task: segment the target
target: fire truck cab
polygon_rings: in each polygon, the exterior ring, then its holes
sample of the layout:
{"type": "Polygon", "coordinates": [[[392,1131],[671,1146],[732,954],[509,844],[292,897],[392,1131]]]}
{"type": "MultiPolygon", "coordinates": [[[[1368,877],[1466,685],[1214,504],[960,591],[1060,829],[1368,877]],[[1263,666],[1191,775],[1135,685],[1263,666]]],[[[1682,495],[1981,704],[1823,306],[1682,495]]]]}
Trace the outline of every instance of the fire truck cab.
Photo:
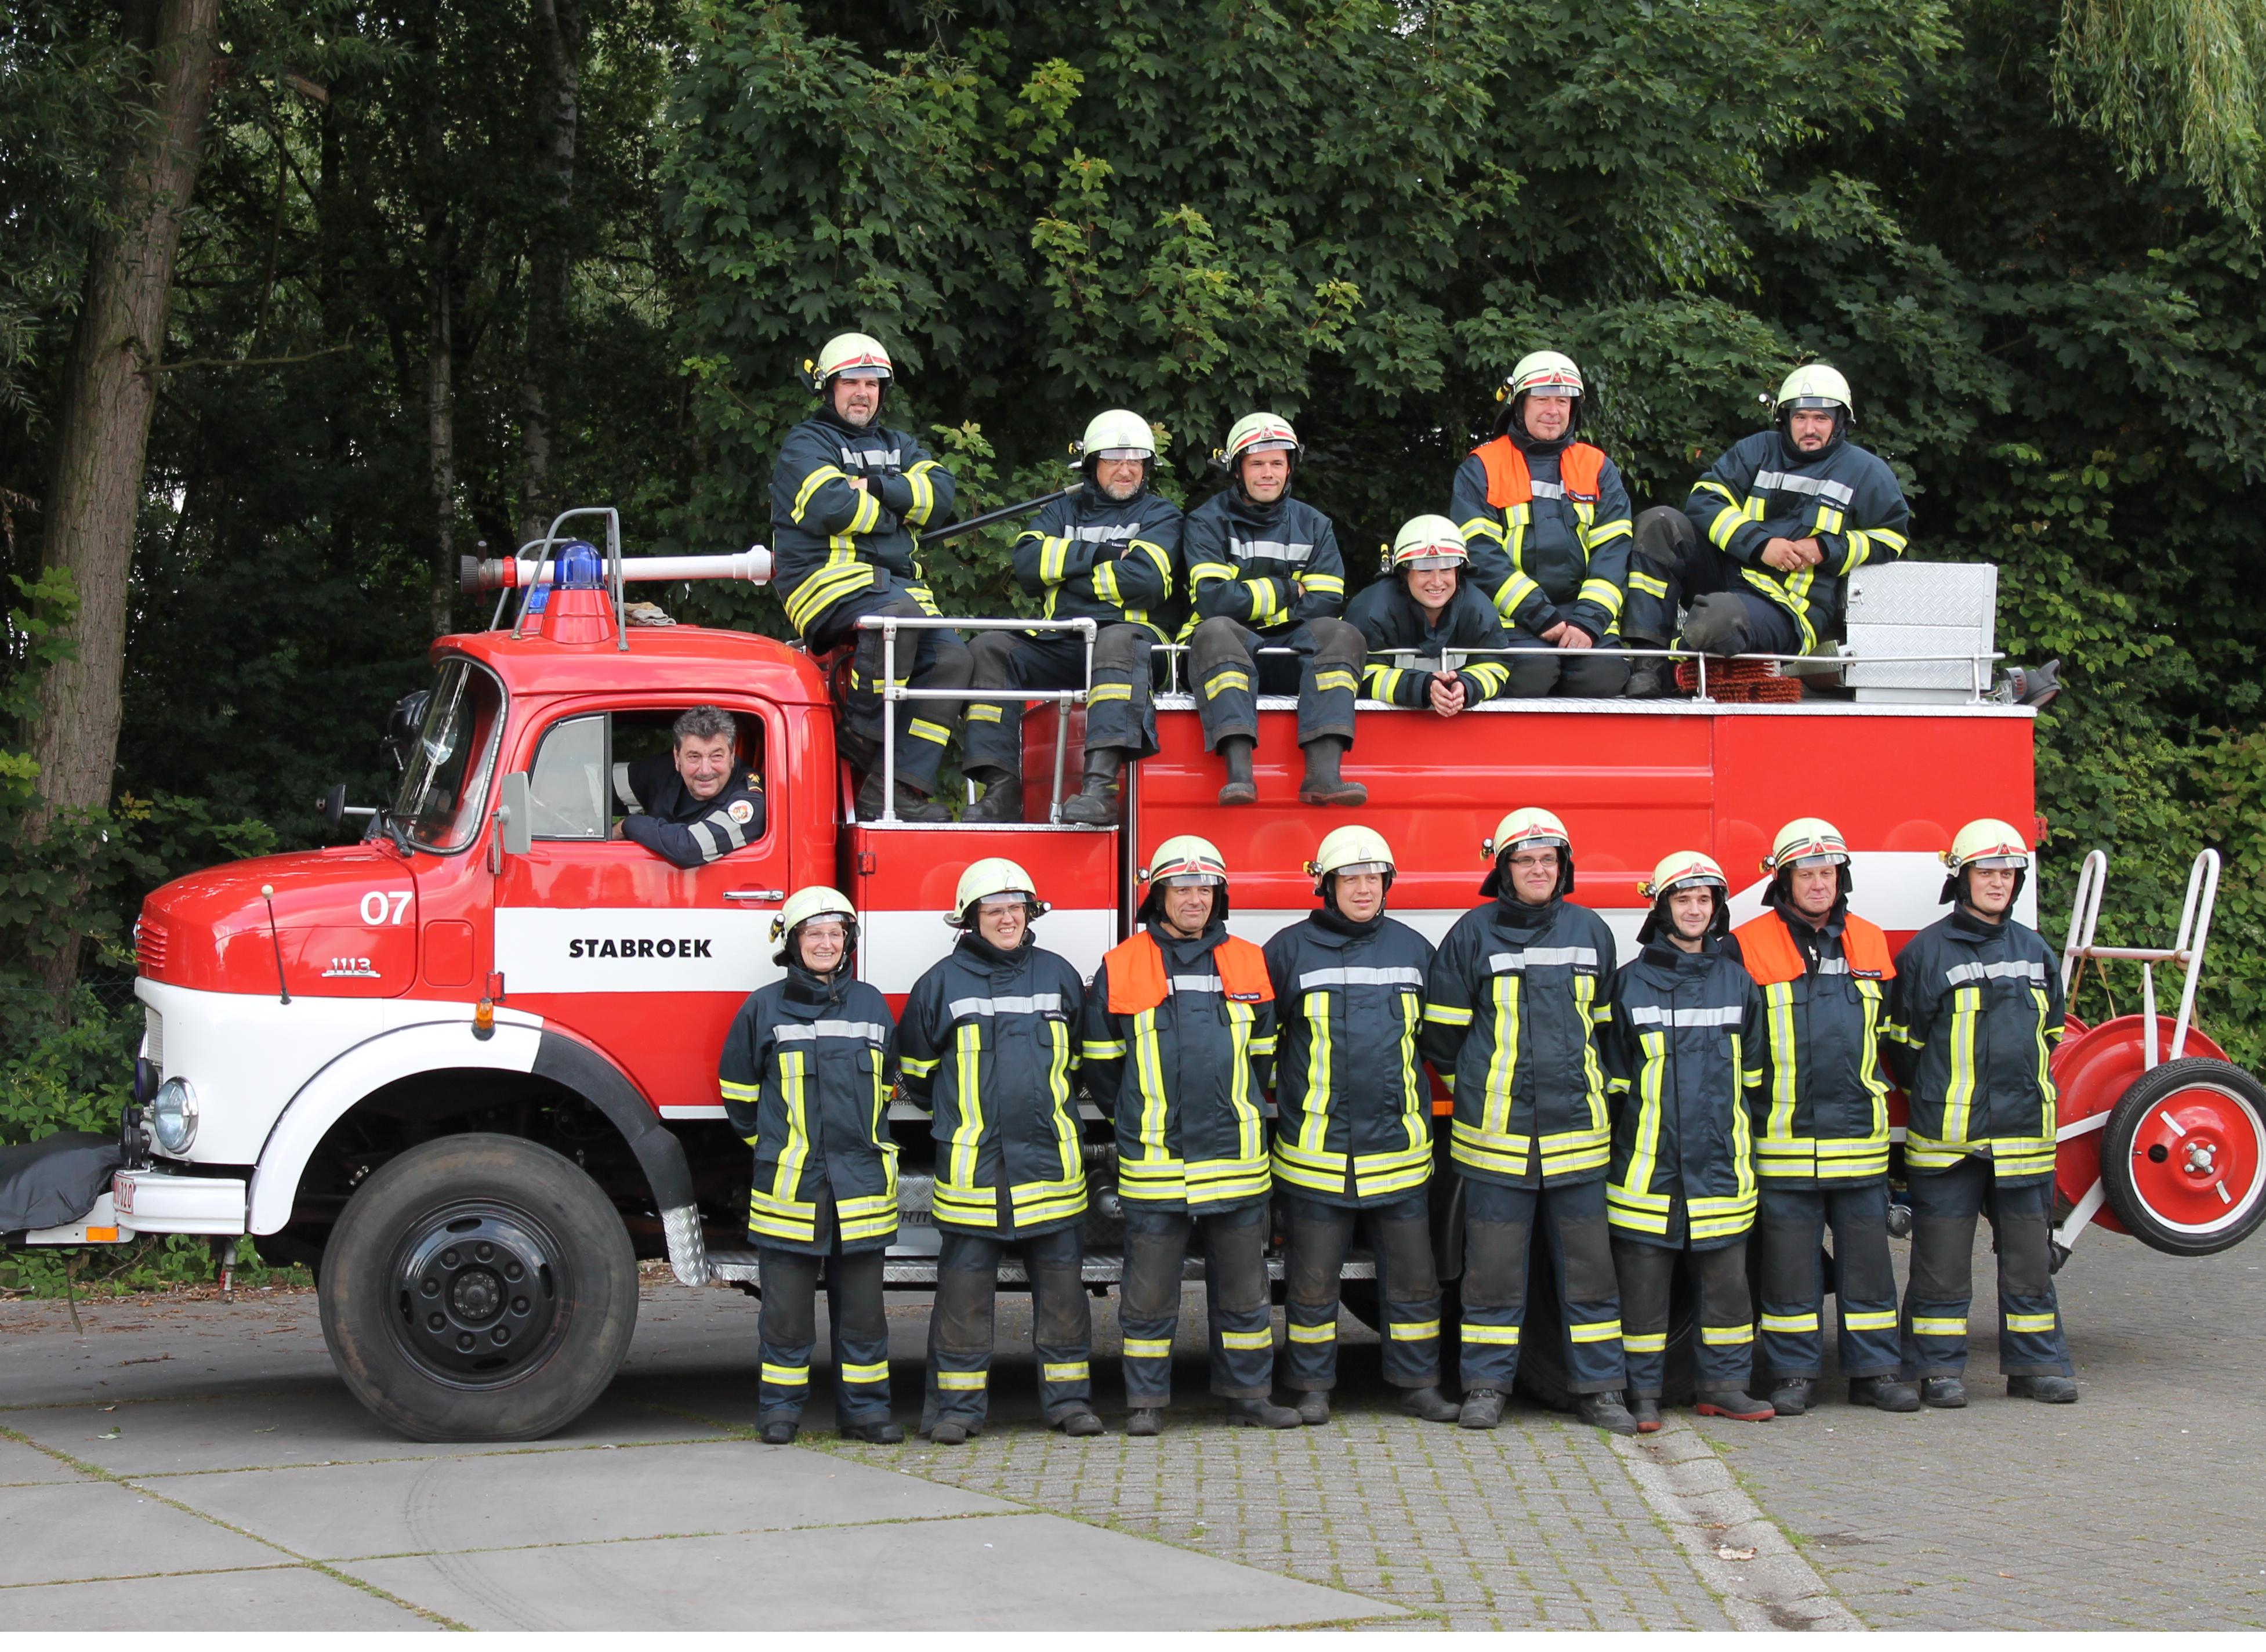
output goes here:
{"type": "MultiPolygon", "coordinates": [[[[1220,844],[1232,870],[1236,932],[1261,941],[1315,905],[1305,865],[1328,829],[1355,817],[1383,832],[1400,857],[1392,910],[1435,940],[1479,898],[1483,838],[1508,808],[1541,803],[1568,822],[1580,900],[1601,910],[1627,947],[1645,909],[1636,882],[1671,848],[1706,849],[1733,872],[1736,922],[1759,910],[1759,860],[1780,823],[1802,814],[1831,817],[1852,844],[1859,906],[1898,942],[1940,915],[1941,852],[1963,821],[1992,815],[2035,830],[2031,710],[1970,693],[1934,690],[1764,705],[1719,699],[1495,701],[1451,719],[1364,702],[1349,769],[1371,789],[1359,815],[1300,807],[1290,704],[1262,704],[1256,807],[1218,810],[1219,772],[1186,695],[1159,696],[1160,753],[1130,771],[1118,826],[1049,824],[932,825],[856,820],[823,662],[766,637],[689,625],[626,625],[625,579],[768,576],[761,548],[733,558],[610,559],[604,580],[554,584],[553,565],[523,559],[473,571],[473,584],[544,587],[512,626],[442,639],[396,799],[357,844],[230,864],[175,881],[148,898],[136,937],[147,1028],[122,1166],[94,1210],[27,1241],[76,1244],[164,1231],[239,1238],[319,1267],[323,1324],[343,1378],[376,1414],[413,1438],[540,1437],[576,1416],[610,1382],[635,1327],[637,1257],[665,1257],[684,1283],[754,1282],[743,1234],[750,1159],[724,1122],[715,1071],[728,1023],[749,991],[778,976],[771,923],[790,891],[815,881],[846,888],[861,914],[859,970],[896,1002],[954,941],[944,920],[960,871],[981,856],[1009,855],[1031,871],[1051,910],[1035,936],[1086,973],[1130,927],[1146,854],[1167,836],[1197,830],[1220,844]],[[670,720],[699,704],[730,711],[768,806],[760,837],[690,871],[618,837],[620,766],[668,747],[670,720]]],[[[901,1100],[891,1115],[904,1151],[903,1226],[887,1276],[904,1289],[933,1283],[925,1116],[901,1100]]],[[[2216,1122],[2238,1239],[2262,1212],[2259,1107],[2226,1084],[2216,1122]]],[[[1088,1105],[1089,1284],[1101,1292],[1116,1278],[1118,1239],[1108,1126],[1088,1105]]],[[[1074,768],[1082,713],[1071,702],[1038,706],[1026,720],[1027,795],[1043,800],[1074,768]]],[[[1451,1176],[1440,1176],[1444,1276],[1458,1268],[1451,1176]]]]}

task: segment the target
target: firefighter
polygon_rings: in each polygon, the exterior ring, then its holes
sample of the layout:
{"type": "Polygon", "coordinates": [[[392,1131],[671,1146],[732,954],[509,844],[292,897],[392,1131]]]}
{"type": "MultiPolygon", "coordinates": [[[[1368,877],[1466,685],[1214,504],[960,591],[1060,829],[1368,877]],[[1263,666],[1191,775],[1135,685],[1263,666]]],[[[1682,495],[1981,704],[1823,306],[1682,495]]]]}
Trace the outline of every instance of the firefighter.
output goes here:
{"type": "Polygon", "coordinates": [[[1105,955],[1086,999],[1082,1048],[1093,1096],[1115,1120],[1119,1195],[1124,1210],[1125,1249],[1121,1312],[1129,1435],[1152,1436],[1163,1431],[1186,1253],[1198,1236],[1204,1250],[1212,1392],[1225,1398],[1230,1425],[1296,1428],[1298,1414],[1270,1401],[1273,1340],[1266,1259],[1270,1192],[1262,1087],[1276,1045],[1276,1005],[1260,948],[1227,932],[1228,883],[1221,852],[1200,836],[1170,837],[1151,856],[1137,933],[1105,955]]]}
{"type": "Polygon", "coordinates": [[[1734,931],[1724,949],[1755,981],[1765,1003],[1765,1040],[1750,1053],[1765,1078],[1749,1094],[1759,1191],[1760,1367],[1773,1379],[1769,1400],[1780,1417],[1803,1414],[1823,1371],[1824,1232],[1831,1227],[1838,1329],[1838,1366],[1853,1403],[1898,1413],[1919,1410],[1918,1390],[1898,1379],[1897,1305],[1888,1237],[1889,1117],[1878,1047],[1886,995],[1896,971],[1883,932],[1848,909],[1853,881],[1844,837],[1829,822],[1802,817],[1782,827],[1761,867],[1771,881],[1763,913],[1734,931]]]}
{"type": "Polygon", "coordinates": [[[1357,593],[1347,611],[1347,620],[1360,630],[1371,651],[1364,675],[1370,698],[1449,717],[1502,692],[1511,670],[1502,658],[1473,658],[1451,669],[1444,656],[1451,650],[1508,650],[1513,644],[1490,602],[1466,582],[1469,558],[1463,534],[1445,517],[1422,515],[1402,525],[1389,552],[1385,576],[1357,593]]]}
{"type": "Polygon", "coordinates": [[[1616,976],[1604,1048],[1615,1106],[1612,1169],[1605,1194],[1623,1316],[1631,1408],[1639,1433],[1659,1430],[1671,1290],[1679,1255],[1696,1290],[1698,1414],[1757,1422],[1771,1420],[1773,1407],[1745,1393],[1752,1363],[1754,1323],[1746,1264],[1747,1237],[1755,1219],[1757,1191],[1747,1096],[1761,1031],[1762,998],[1743,968],[1727,955],[1729,883],[1718,864],[1704,854],[1683,851],[1665,858],[1639,890],[1653,905],[1638,934],[1641,952],[1616,976]]]}
{"type": "Polygon", "coordinates": [[[1285,1191],[1287,1339],[1281,1358],[1283,1387],[1300,1394],[1296,1414],[1309,1425],[1327,1422],[1335,1381],[1341,1268],[1358,1223],[1365,1223],[1377,1266],[1385,1380],[1402,1391],[1402,1409],[1426,1421],[1457,1422],[1460,1410],[1440,1392],[1441,1299],[1429,1223],[1433,1153],[1429,1084],[1416,1049],[1433,948],[1419,932],[1385,915],[1395,858],[1385,837],[1365,826],[1341,826],[1326,836],[1309,866],[1319,909],[1271,938],[1264,952],[1279,1015],[1275,1174],[1285,1191]]]}
{"type": "MultiPolygon", "coordinates": [[[[1683,508],[1655,507],[1638,518],[1626,629],[1632,646],[1661,648],[1674,632],[1679,602],[1689,604],[1679,646],[1711,654],[1810,653],[1838,625],[1846,581],[1862,565],[1900,557],[1908,545],[1909,509],[1893,470],[1877,456],[1846,440],[1853,406],[1847,381],[1830,365],[1813,363],[1793,371],[1778,391],[1774,428],[1751,434],[1726,450],[1693,487],[1683,508]]],[[[1657,661],[1640,662],[1631,685],[1632,695],[1657,695],[1664,681],[1657,661]]]]}
{"type": "Polygon", "coordinates": [[[1083,992],[1077,971],[1062,957],[1035,946],[1031,927],[1045,911],[1030,875],[1012,861],[997,858],[977,860],[961,875],[947,923],[962,932],[954,950],[914,983],[899,1025],[900,1077],[907,1095],[931,1112],[937,1155],[932,1210],[941,1241],[930,1331],[923,1428],[935,1444],[959,1444],[980,1430],[986,1416],[997,1272],[1004,1250],[1018,1247],[1032,1289],[1041,1406],[1049,1425],[1078,1437],[1102,1432],[1090,1401],[1091,1318],[1082,1282],[1083,1222],[1087,1195],[1072,1078],[1083,992]]]}
{"type": "Polygon", "coordinates": [[[1365,654],[1361,632],[1338,617],[1346,599],[1343,567],[1330,518],[1290,496],[1300,446],[1291,425],[1270,413],[1256,412],[1235,422],[1224,451],[1230,485],[1188,515],[1182,541],[1187,589],[1194,610],[1188,636],[1190,673],[1209,749],[1220,753],[1228,774],[1217,797],[1222,807],[1256,802],[1253,756],[1257,736],[1257,694],[1297,693],[1297,742],[1306,755],[1299,797],[1304,803],[1358,805],[1367,798],[1365,787],[1341,778],[1341,762],[1353,742],[1355,708],[1365,654]],[[1290,649],[1296,660],[1260,651],[1290,649]]]}
{"type": "Polygon", "coordinates": [[[2065,1002],[2053,951],[2013,913],[2033,856],[2013,826],[1985,818],[1963,827],[1944,859],[1949,873],[1939,899],[1955,910],[1915,936],[1897,955],[1883,1050],[1910,1102],[1904,1158],[1914,1229],[1902,1322],[1903,1371],[1931,1407],[1963,1407],[1973,1238],[1978,1214],[1992,1220],[1998,1258],[2000,1367],[2010,1395],[2066,1405],[2079,1399],[2051,1276],[2051,1215],[2057,1140],[2057,1095],[2048,1058],[2063,1029],[2065,1002]]]}
{"type": "Polygon", "coordinates": [[[1510,665],[1508,692],[1512,696],[1571,695],[1609,698],[1621,693],[1630,673],[1619,654],[1594,651],[1619,647],[1631,545],[1631,508],[1618,469],[1598,447],[1579,440],[1584,384],[1575,362],[1555,351],[1538,351],[1520,359],[1497,393],[1503,405],[1490,440],[1472,450],[1455,474],[1451,510],[1471,548],[1472,574],[1522,647],[1578,652],[1524,654],[1510,665]]]}
{"type": "MultiPolygon", "coordinates": [[[[1158,747],[1151,694],[1151,643],[1169,640],[1159,620],[1168,598],[1181,535],[1181,511],[1150,488],[1156,444],[1148,423],[1122,408],[1100,413],[1088,425],[1079,449],[1085,482],[1078,497],[1049,504],[1015,542],[1015,577],[1027,594],[1043,597],[1042,618],[1094,618],[1101,625],[1093,647],[1093,683],[1087,683],[1085,643],[1074,632],[986,630],[971,643],[974,685],[979,689],[1087,690],[1084,771],[1079,791],[1062,805],[1062,819],[1078,824],[1107,825],[1118,818],[1116,786],[1125,764],[1152,755],[1158,747]]],[[[1017,822],[1023,818],[1020,777],[1023,702],[976,700],[969,706],[965,735],[968,772],[988,787],[966,820],[1017,822]]]]}
{"type": "Polygon", "coordinates": [[[736,719],[717,707],[705,705],[686,710],[673,721],[671,751],[612,765],[611,780],[617,803],[627,813],[613,823],[611,836],[636,842],[681,868],[699,868],[764,837],[766,821],[765,800],[760,779],[736,754],[736,719]]]}
{"type": "Polygon", "coordinates": [[[1461,1179],[1466,1216],[1460,1369],[1466,1393],[1459,1421],[1473,1429],[1495,1427],[1517,1371],[1531,1232],[1538,1217],[1548,1226],[1563,1317],[1568,1385],[1583,1421],[1626,1435],[1635,1427],[1619,1396],[1626,1380],[1604,1188],[1612,1141],[1597,1030],[1605,1020],[1616,961],[1612,932],[1593,910],[1568,902],[1575,878],[1568,834],[1554,814],[1529,807],[1506,815],[1482,847],[1493,867],[1480,889],[1488,903],[1461,917],[1441,945],[1429,974],[1421,1051],[1454,1094],[1450,1155],[1461,1179]]]}
{"type": "Polygon", "coordinates": [[[808,886],[792,894],[772,927],[786,976],[748,998],[727,1034],[718,1070],[729,1123],[755,1151],[747,1236],[758,1253],[761,1284],[759,1427],[765,1444],[792,1444],[806,1398],[815,1334],[815,1298],[822,1261],[826,1272],[842,1436],[871,1443],[899,1444],[903,1430],[891,1421],[883,1256],[897,1233],[897,1150],[888,1134],[886,1077],[894,1024],[881,991],[852,977],[858,921],[850,898],[830,887],[808,886]]]}
{"type": "MultiPolygon", "coordinates": [[[[808,369],[819,409],[786,435],[775,465],[771,486],[775,581],[790,621],[814,654],[855,642],[840,724],[844,750],[864,776],[856,803],[861,818],[881,815],[884,641],[881,632],[856,630],[860,617],[935,618],[939,613],[921,565],[918,533],[952,516],[955,479],[909,432],[882,426],[879,414],[894,372],[884,347],[863,333],[844,333],[830,340],[808,369]]],[[[934,797],[939,763],[960,715],[955,701],[906,700],[895,705],[895,815],[909,821],[939,822],[950,817],[934,797]]],[[[899,685],[933,690],[962,690],[970,680],[970,657],[954,631],[926,629],[899,632],[894,663],[899,685]]]]}

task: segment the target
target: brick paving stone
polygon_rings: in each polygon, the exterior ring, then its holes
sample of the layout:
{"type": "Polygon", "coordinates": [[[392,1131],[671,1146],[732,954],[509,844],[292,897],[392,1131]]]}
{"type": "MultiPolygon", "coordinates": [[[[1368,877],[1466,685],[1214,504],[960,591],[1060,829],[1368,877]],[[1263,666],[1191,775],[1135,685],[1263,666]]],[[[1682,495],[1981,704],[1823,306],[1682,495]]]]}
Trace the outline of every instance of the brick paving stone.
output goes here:
{"type": "Polygon", "coordinates": [[[2259,1464],[2266,1459],[2266,1239],[2202,1260],[2167,1257],[2122,1236],[2088,1232],[2057,1280],[2083,1399],[2067,1408],[2007,1399],[1996,1363],[1993,1266],[1986,1231],[1978,1237],[1967,1410],[1894,1416],[1845,1406],[1839,1379],[1828,1374],[1822,1406],[1805,1417],[1753,1426],[1711,1419],[1699,1422],[1752,1497],[1790,1531],[1812,1565],[1862,1619],[1880,1629],[2206,1629],[2266,1626],[2266,1541],[2261,1541],[2259,1464]]]}

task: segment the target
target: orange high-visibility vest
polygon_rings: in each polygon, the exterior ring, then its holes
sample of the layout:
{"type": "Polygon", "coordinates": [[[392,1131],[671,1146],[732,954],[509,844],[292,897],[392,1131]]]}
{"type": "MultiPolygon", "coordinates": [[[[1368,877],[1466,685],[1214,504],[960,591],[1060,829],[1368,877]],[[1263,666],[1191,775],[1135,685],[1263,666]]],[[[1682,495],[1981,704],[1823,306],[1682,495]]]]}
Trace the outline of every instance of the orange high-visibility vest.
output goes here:
{"type": "MultiPolygon", "coordinates": [[[[1104,958],[1109,978],[1109,1011],[1113,1013],[1137,1013],[1159,1007],[1169,991],[1166,960],[1153,936],[1145,929],[1110,950],[1104,958]]],[[[1224,938],[1212,954],[1225,997],[1232,1001],[1249,1003],[1270,1001],[1274,992],[1261,948],[1234,936],[1224,938]]]]}
{"type": "MultiPolygon", "coordinates": [[[[1760,988],[1802,978],[1809,966],[1784,917],[1773,909],[1735,929],[1746,969],[1760,988]]],[[[1845,915],[1842,949],[1853,978],[1884,981],[1895,976],[1894,965],[1883,931],[1852,912],[1845,915]]]]}
{"type": "MultiPolygon", "coordinates": [[[[1532,500],[1531,479],[1524,452],[1508,435],[1493,439],[1471,451],[1482,461],[1488,484],[1488,503],[1498,508],[1527,506],[1532,500]]],[[[1594,504],[1598,499],[1605,453],[1595,445],[1576,442],[1568,443],[1560,455],[1560,483],[1568,501],[1594,504]]]]}

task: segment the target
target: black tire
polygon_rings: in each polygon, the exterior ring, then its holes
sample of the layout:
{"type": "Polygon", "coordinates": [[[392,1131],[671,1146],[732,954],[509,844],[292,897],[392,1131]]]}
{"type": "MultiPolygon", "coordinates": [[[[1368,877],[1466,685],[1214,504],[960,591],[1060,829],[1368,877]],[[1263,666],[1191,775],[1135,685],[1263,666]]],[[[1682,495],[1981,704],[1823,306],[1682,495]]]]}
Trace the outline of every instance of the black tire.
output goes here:
{"type": "Polygon", "coordinates": [[[633,1247],[620,1217],[595,1182],[553,1151],[512,1137],[469,1133],[427,1143],[386,1163],[354,1194],[332,1233],[318,1283],[322,1327],[337,1370],[353,1394],[389,1427],[416,1441],[533,1440],[550,1435],[581,1415],[607,1387],[627,1352],[636,1324],[638,1290],[633,1247]]]}
{"type": "Polygon", "coordinates": [[[2230,1063],[2206,1056],[2166,1062],[2136,1079],[2116,1103],[2102,1137],[2101,1159],[2106,1204],[2130,1232],[2151,1247],[2172,1254],[2197,1256],[2220,1253],[2244,1240],[2266,1220],[2266,1085],[2230,1063]],[[2192,1092],[2180,1109],[2188,1118],[2169,1122],[2167,1105],[2192,1092]],[[2211,1171],[2190,1173],[2197,1153],[2207,1153],[2211,1171]]]}
{"type": "MultiPolygon", "coordinates": [[[[1572,1410],[1576,1398],[1568,1388],[1562,1312],[1557,1294],[1554,1263],[1546,1226],[1538,1220],[1530,1242],[1530,1269],[1516,1384],[1518,1392],[1539,1403],[1560,1411],[1572,1410]]],[[[1673,1275],[1662,1404],[1670,1407],[1688,1406],[1696,1399],[1696,1364],[1692,1348],[1697,1304],[1688,1271],[1680,1265],[1673,1275]]]]}

